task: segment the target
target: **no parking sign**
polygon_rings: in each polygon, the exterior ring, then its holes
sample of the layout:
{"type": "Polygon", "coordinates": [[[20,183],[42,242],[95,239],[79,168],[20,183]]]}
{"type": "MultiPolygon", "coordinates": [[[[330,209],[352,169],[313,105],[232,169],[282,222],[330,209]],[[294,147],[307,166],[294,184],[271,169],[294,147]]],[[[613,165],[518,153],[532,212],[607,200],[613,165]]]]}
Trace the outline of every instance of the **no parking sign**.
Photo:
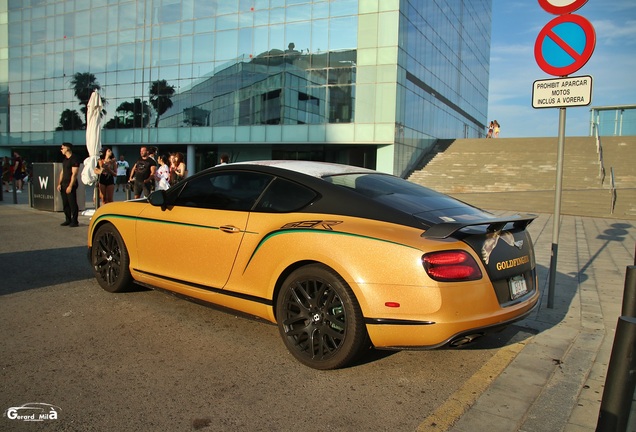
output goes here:
{"type": "Polygon", "coordinates": [[[541,7],[548,12],[556,15],[560,15],[570,13],[578,9],[584,5],[588,0],[538,0],[541,7]]]}
{"type": "Polygon", "coordinates": [[[546,73],[564,78],[555,80],[535,81],[533,89],[533,108],[559,107],[559,137],[557,157],[557,171],[554,215],[553,220],[553,236],[547,308],[553,308],[559,231],[563,168],[565,132],[565,118],[566,106],[580,106],[589,104],[591,98],[592,76],[565,78],[585,65],[594,51],[596,40],[594,28],[588,20],[572,13],[584,5],[588,0],[538,0],[541,7],[548,12],[559,16],[549,22],[540,32],[535,43],[534,55],[538,65],[546,73]]]}
{"type": "Polygon", "coordinates": [[[586,64],[595,49],[596,37],[592,24],[582,16],[570,13],[581,7],[588,0],[539,0],[539,4],[548,12],[559,15],[544,26],[540,32],[535,43],[534,54],[538,65],[546,73],[556,76],[565,76],[577,71],[586,64]]]}

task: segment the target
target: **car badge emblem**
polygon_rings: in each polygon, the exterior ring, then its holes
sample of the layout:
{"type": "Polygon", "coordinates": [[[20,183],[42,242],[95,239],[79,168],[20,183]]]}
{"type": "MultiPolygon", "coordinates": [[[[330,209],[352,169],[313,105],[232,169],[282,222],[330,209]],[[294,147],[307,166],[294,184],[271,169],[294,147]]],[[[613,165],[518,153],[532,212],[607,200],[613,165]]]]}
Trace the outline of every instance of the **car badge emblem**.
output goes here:
{"type": "Polygon", "coordinates": [[[486,234],[486,239],[482,248],[481,253],[483,259],[485,264],[488,264],[492,253],[501,238],[507,245],[517,247],[518,249],[522,249],[524,242],[523,240],[515,241],[513,234],[507,231],[503,232],[500,230],[486,234]]]}

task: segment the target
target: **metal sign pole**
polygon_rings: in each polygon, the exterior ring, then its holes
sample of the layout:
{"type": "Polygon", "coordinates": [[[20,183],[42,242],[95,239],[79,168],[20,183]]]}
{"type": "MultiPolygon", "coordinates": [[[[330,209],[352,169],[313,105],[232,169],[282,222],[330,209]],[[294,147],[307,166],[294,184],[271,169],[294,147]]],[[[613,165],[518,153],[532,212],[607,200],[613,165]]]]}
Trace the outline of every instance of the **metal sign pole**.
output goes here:
{"type": "Polygon", "coordinates": [[[553,225],[552,250],[549,277],[548,308],[553,308],[554,302],[554,293],[556,273],[560,220],[563,168],[565,134],[566,112],[566,108],[560,108],[559,115],[559,133],[558,144],[557,167],[554,214],[553,225]]]}

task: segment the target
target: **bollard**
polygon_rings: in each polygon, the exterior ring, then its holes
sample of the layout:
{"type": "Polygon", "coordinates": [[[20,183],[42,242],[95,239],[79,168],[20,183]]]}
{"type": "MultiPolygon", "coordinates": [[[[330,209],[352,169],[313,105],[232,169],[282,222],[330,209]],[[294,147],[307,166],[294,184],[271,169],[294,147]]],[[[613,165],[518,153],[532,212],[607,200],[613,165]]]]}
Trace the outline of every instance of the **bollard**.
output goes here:
{"type": "Polygon", "coordinates": [[[26,184],[27,188],[28,202],[29,207],[33,207],[33,190],[31,181],[27,181],[26,184]]]}
{"type": "Polygon", "coordinates": [[[626,271],[625,283],[622,307],[622,311],[621,315],[626,316],[632,317],[636,317],[636,265],[634,266],[627,266],[626,271]]]}
{"type": "Polygon", "coordinates": [[[636,318],[632,317],[621,316],[618,321],[614,343],[611,354],[597,425],[596,432],[626,432],[634,396],[634,391],[636,387],[636,318]]]}
{"type": "Polygon", "coordinates": [[[14,177],[12,180],[12,187],[13,199],[13,203],[16,204],[18,203],[17,196],[17,194],[16,181],[14,177]]]}

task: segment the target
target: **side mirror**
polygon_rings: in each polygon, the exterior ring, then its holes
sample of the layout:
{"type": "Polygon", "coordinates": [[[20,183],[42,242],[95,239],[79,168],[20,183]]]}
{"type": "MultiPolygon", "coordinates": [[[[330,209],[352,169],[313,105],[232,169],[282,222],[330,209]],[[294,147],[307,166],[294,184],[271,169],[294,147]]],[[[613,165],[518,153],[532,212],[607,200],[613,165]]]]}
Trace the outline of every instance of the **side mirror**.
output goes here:
{"type": "Polygon", "coordinates": [[[155,206],[162,207],[163,210],[165,210],[165,204],[166,200],[165,195],[165,191],[163,190],[156,190],[149,195],[148,200],[151,205],[155,206]]]}

